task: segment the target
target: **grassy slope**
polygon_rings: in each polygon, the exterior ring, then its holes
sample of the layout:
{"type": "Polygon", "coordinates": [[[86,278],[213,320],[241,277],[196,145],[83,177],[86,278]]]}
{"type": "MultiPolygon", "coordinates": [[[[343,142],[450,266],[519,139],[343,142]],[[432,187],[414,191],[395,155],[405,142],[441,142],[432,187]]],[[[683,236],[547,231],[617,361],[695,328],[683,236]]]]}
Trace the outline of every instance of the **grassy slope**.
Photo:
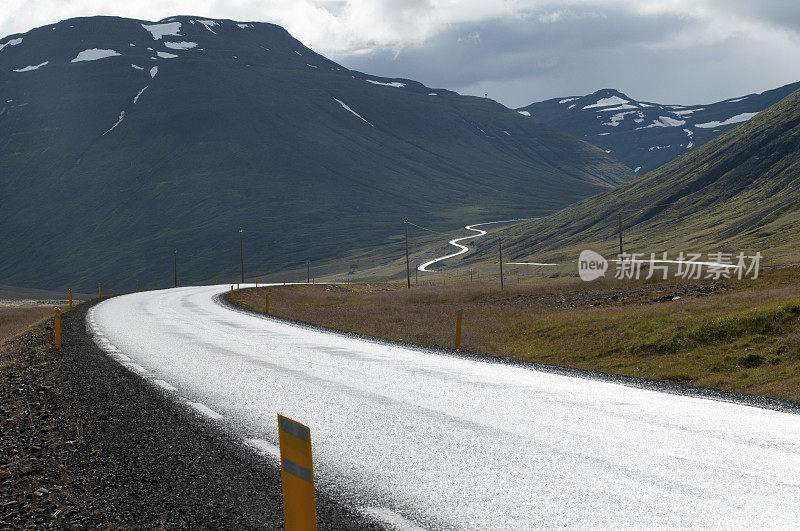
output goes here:
{"type": "Polygon", "coordinates": [[[360,249],[383,248],[382,259],[401,252],[386,241],[401,233],[404,216],[441,229],[468,222],[551,212],[634,176],[605,152],[484,98],[467,97],[406,80],[403,88],[374,85],[366,74],[350,71],[310,51],[279,27],[265,24],[244,30],[224,20],[214,34],[182,18],[182,39],[200,44],[175,59],[154,61],[146,47],[164,48],[134,20],[103,17],[71,20],[26,33],[23,45],[5,48],[0,56],[0,220],[5,233],[0,252],[0,277],[8,284],[93,290],[100,281],[111,291],[131,290],[137,278],[147,288],[171,284],[173,250],[178,248],[179,273],[185,282],[213,281],[216,276],[236,278],[239,267],[238,227],[244,226],[248,272],[254,276],[361,253],[360,249]],[[124,55],[86,63],[70,63],[77,51],[91,47],[119,49],[124,55]],[[40,63],[45,56],[51,63],[36,72],[13,73],[20,65],[40,63]],[[156,78],[130,65],[159,65],[156,78]],[[334,98],[340,99],[369,121],[369,125],[344,109],[334,98]],[[117,128],[104,135],[124,109],[127,115],[117,128]],[[132,100],[147,85],[136,104],[132,100]]]}
{"type": "Polygon", "coordinates": [[[516,257],[546,257],[556,259],[575,259],[581,249],[590,248],[607,255],[617,252],[617,213],[622,212],[624,217],[623,230],[627,252],[729,251],[762,251],[767,262],[778,263],[794,260],[800,237],[800,94],[795,92],[749,121],[697,149],[638,179],[566,208],[516,233],[515,243],[508,251],[516,257]]]}
{"type": "Polygon", "coordinates": [[[271,314],[339,329],[420,344],[453,346],[456,311],[464,310],[462,348],[478,353],[648,378],[662,379],[800,401],[800,269],[793,267],[765,271],[760,280],[744,282],[622,283],[610,280],[587,284],[564,278],[553,281],[531,280],[522,284],[508,283],[506,292],[499,292],[497,283],[469,283],[416,287],[410,291],[398,284],[281,287],[241,290],[233,300],[257,311],[263,311],[265,293],[270,292],[271,314]]]}

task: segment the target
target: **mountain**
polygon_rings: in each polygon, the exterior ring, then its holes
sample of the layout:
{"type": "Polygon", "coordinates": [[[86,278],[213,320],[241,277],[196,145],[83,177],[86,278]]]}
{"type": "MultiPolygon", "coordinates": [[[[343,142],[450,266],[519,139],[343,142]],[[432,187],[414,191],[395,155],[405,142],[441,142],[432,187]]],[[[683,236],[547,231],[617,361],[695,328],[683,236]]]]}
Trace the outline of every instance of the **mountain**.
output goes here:
{"type": "Polygon", "coordinates": [[[607,256],[618,253],[618,214],[623,216],[624,252],[651,253],[669,252],[671,257],[682,251],[763,253],[765,262],[780,263],[797,260],[797,250],[800,243],[800,91],[796,91],[751,119],[702,146],[635,180],[566,208],[557,213],[532,223],[509,239],[515,242],[508,250],[514,257],[548,257],[566,261],[576,259],[581,249],[591,249],[607,256]]]}
{"type": "Polygon", "coordinates": [[[137,278],[147,287],[172,284],[174,249],[183,283],[239,277],[239,227],[243,227],[247,278],[341,258],[381,244],[399,254],[403,217],[434,227],[547,213],[633,177],[633,172],[597,148],[485,98],[468,97],[405,79],[388,79],[349,70],[306,48],[281,27],[270,24],[180,16],[154,22],[111,17],[75,18],[0,39],[0,278],[3,284],[90,290],[101,280],[109,290],[129,289],[137,278]]]}
{"type": "Polygon", "coordinates": [[[608,152],[640,174],[651,171],[735,127],[800,88],[800,82],[757,94],[752,94],[709,104],[686,106],[637,101],[614,89],[604,89],[585,96],[556,98],[532,104],[517,110],[575,136],[582,138],[608,152]]]}

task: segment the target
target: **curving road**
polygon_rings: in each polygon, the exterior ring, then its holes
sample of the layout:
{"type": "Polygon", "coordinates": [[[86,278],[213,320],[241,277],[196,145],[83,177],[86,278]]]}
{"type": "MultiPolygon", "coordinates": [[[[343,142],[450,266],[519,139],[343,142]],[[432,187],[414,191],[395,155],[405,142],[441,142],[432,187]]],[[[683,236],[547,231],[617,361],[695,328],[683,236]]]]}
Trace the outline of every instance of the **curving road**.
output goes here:
{"type": "Polygon", "coordinates": [[[479,226],[503,223],[532,220],[538,218],[521,218],[517,219],[495,221],[475,224],[464,226],[465,229],[476,232],[476,234],[450,240],[449,244],[459,249],[459,250],[453,253],[440,257],[434,259],[424,263],[418,267],[418,271],[429,272],[433,272],[428,267],[434,264],[463,254],[469,251],[469,248],[459,243],[460,242],[486,235],[487,231],[474,228],[479,226]]]}
{"type": "Polygon", "coordinates": [[[501,529],[537,528],[642,528],[794,528],[800,520],[800,419],[798,415],[716,400],[662,393],[598,380],[553,374],[519,366],[486,362],[325,332],[233,310],[215,300],[225,286],[181,288],[132,294],[102,301],[86,317],[99,345],[119,362],[270,458],[276,453],[278,412],[311,426],[317,485],[361,510],[398,527],[501,529]]]}

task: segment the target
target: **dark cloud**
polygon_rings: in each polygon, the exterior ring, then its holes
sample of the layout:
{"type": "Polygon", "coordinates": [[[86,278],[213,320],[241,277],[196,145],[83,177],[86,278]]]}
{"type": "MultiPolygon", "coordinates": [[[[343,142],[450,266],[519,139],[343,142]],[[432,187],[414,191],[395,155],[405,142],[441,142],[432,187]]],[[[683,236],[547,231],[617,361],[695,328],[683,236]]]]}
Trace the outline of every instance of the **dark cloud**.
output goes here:
{"type": "MultiPolygon", "coordinates": [[[[435,88],[446,88],[469,94],[484,94],[513,107],[552,97],[585,94],[601,88],[616,88],[638,99],[681,104],[709,102],[774,88],[800,79],[800,11],[797,0],[542,0],[435,2],[427,0],[219,0],[142,1],[116,4],[108,14],[155,20],[177,13],[203,11],[203,16],[280,23],[307,45],[351,68],[378,75],[415,79],[435,88]]],[[[0,35],[24,30],[70,16],[89,15],[98,8],[93,0],[0,0],[7,2],[0,20],[0,35]]]]}
{"type": "Polygon", "coordinates": [[[787,30],[800,36],[800,4],[795,0],[709,0],[709,7],[720,12],[734,13],[747,19],[762,22],[772,26],[787,30]]]}
{"type": "Polygon", "coordinates": [[[351,68],[388,77],[405,77],[418,80],[434,87],[442,87],[473,94],[488,94],[513,108],[546,98],[588,93],[601,88],[616,88],[638,99],[672,103],[701,103],[765,90],[800,79],[800,64],[785,64],[779,50],[770,50],[769,45],[736,33],[711,40],[705,38],[710,20],[676,13],[641,15],[624,8],[592,10],[575,6],[549,15],[543,11],[532,11],[521,17],[455,25],[419,46],[407,46],[398,51],[385,50],[366,55],[339,57],[340,62],[351,68]]]}

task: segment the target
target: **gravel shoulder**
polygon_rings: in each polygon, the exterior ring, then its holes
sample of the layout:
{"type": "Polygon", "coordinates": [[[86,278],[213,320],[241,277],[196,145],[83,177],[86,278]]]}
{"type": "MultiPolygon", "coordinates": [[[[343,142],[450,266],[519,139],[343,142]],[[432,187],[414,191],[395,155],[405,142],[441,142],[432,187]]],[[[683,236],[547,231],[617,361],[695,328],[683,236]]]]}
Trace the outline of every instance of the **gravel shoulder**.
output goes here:
{"type": "MultiPolygon", "coordinates": [[[[165,527],[279,529],[283,526],[280,471],[265,459],[253,453],[115,362],[94,345],[85,328],[85,316],[92,303],[85,303],[63,316],[64,346],[59,350],[52,348],[52,319],[34,328],[6,345],[2,353],[0,424],[0,528],[165,527]]],[[[360,529],[377,527],[353,510],[317,492],[318,516],[321,529],[360,529]]]]}

